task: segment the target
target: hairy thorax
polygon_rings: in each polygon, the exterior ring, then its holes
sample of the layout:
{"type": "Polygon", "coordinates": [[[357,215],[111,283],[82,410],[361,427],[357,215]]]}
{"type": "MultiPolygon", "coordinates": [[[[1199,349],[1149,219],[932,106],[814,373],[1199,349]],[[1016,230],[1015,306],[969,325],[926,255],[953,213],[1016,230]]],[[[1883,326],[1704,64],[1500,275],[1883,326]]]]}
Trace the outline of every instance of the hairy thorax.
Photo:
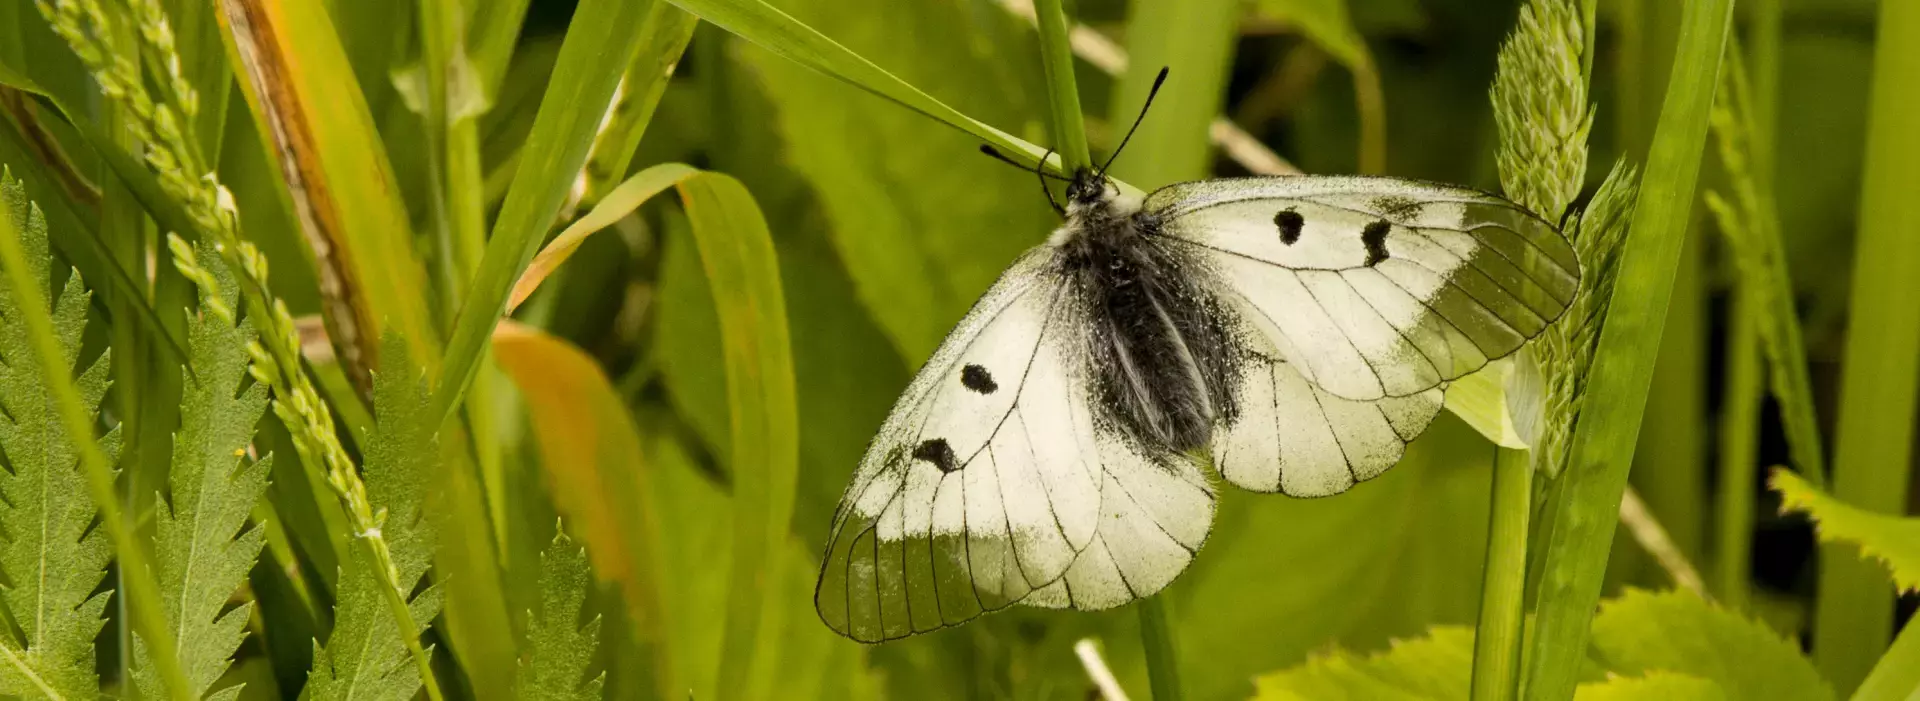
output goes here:
{"type": "Polygon", "coordinates": [[[1232,338],[1214,302],[1203,293],[1196,276],[1204,274],[1197,260],[1153,233],[1158,222],[1135,201],[1125,201],[1110,193],[1098,198],[1070,198],[1066,221],[1050,240],[1077,311],[1085,320],[1085,356],[1106,421],[1144,447],[1183,453],[1206,446],[1215,420],[1231,415],[1232,338]]]}

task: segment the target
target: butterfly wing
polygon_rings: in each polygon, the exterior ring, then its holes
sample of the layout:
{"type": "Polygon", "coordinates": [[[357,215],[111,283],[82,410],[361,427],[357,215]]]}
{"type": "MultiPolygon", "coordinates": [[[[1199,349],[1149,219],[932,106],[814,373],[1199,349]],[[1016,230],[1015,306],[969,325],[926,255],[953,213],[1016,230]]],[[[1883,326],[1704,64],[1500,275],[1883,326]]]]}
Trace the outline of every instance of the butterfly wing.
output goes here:
{"type": "Polygon", "coordinates": [[[1028,599],[1038,591],[1049,602],[1072,570],[1084,572],[1089,601],[1111,601],[1129,575],[1156,589],[1185,567],[1210,527],[1213,498],[1197,468],[1169,469],[1099,425],[1086,374],[1084,324],[1068,281],[1053,271],[1050,249],[1038,249],[1015,263],[960,322],[904,393],[864,457],[837,511],[816,592],[816,608],[829,627],[856,640],[876,642],[946,627],[1028,599]],[[1100,544],[1101,562],[1076,565],[1094,544],[1100,544]],[[1089,598],[1095,585],[1109,585],[1100,599],[1089,598]],[[1137,500],[1117,498],[1127,488],[1139,493],[1137,500]]]}
{"type": "Polygon", "coordinates": [[[1225,298],[1269,332],[1280,356],[1309,382],[1338,397],[1361,401],[1418,395],[1483,367],[1489,360],[1509,354],[1559,316],[1569,304],[1579,283],[1580,269],[1573,248],[1553,226],[1509,201],[1469,189],[1393,178],[1296,176],[1215,180],[1175,185],[1152,193],[1142,208],[1160,219],[1158,234],[1194,250],[1210,267],[1225,298]]]}
{"type": "Polygon", "coordinates": [[[1215,463],[1224,478],[1246,489],[1308,497],[1336,494],[1393,466],[1440,411],[1446,384],[1512,352],[1561,314],[1572,299],[1581,273],[1572,247],[1554,227],[1510,202],[1477,191],[1416,181],[1369,177],[1282,177],[1217,180],[1171,186],[1151,194],[1143,207],[1161,223],[1155,233],[1194,252],[1215,295],[1237,316],[1248,346],[1234,390],[1237,412],[1221,421],[1212,445],[1215,463]]]}

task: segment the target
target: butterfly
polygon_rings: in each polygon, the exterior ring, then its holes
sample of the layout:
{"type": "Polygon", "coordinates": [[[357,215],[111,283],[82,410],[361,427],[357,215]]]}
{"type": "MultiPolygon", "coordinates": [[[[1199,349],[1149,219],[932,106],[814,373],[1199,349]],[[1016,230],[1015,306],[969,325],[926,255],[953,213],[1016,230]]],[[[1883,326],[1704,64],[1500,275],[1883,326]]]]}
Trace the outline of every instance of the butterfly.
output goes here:
{"type": "Polygon", "coordinates": [[[857,641],[879,642],[948,627],[1015,604],[1098,611],[1159,592],[1192,561],[1211,530],[1216,494],[1204,464],[1241,489],[1309,498],[1337,494],[1392,467],[1441,410],[1446,385],[1516,350],[1566,310],[1580,282],[1580,266],[1572,246],[1552,224],[1501,197],[1451,185],[1387,177],[1278,176],[1189,181],[1130,198],[1106,177],[1104,168],[1077,171],[1067,187],[1063,222],[1046,241],[1015,260],[950,333],[899,398],[856,470],[835,514],[815,596],[816,610],[830,628],[857,641]]]}

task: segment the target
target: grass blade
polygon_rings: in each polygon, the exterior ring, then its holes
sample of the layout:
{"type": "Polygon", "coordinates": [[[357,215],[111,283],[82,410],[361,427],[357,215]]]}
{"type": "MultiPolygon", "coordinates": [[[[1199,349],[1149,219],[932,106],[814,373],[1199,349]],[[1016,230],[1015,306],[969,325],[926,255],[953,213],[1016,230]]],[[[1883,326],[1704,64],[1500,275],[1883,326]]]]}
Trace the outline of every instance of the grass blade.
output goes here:
{"type": "MultiPolygon", "coordinates": [[[[1920,183],[1920,130],[1914,129],[1912,116],[1920,107],[1920,86],[1910,79],[1920,68],[1920,3],[1883,1],[1880,14],[1864,168],[1846,350],[1843,358],[1831,487],[1834,497],[1869,510],[1898,514],[1903,510],[1910,477],[1916,402],[1916,382],[1920,380],[1920,308],[1909,296],[1920,273],[1920,200],[1913,196],[1920,183]]],[[[1822,548],[1813,648],[1819,667],[1843,693],[1860,684],[1884,649],[1891,630],[1895,606],[1877,566],[1842,549],[1822,548]]]]}
{"type": "MultiPolygon", "coordinates": [[[[974,135],[1007,155],[1028,165],[1040,164],[1043,149],[987,124],[971,118],[930,96],[801,22],[760,0],[669,0],[709,22],[806,67],[836,78],[966,133],[974,135]]],[[[1046,164],[1053,172],[1065,174],[1066,170],[1060,158],[1050,158],[1046,164]]]]}
{"type": "Polygon", "coordinates": [[[1599,599],[1606,561],[1642,420],[1656,353],[1673,287],[1701,163],[1713,93],[1732,18],[1731,0],[1701,0],[1685,8],[1676,58],[1627,244],[1620,253],[1618,291],[1607,311],[1593,362],[1587,402],[1573,436],[1558,516],[1542,535],[1545,559],[1527,674],[1527,699],[1570,698],[1578,678],[1592,616],[1599,599]]]}
{"type": "Polygon", "coordinates": [[[362,393],[370,391],[370,368],[377,367],[382,331],[390,326],[408,340],[412,362],[430,368],[436,363],[439,329],[429,317],[424,275],[412,245],[412,231],[388,155],[323,1],[264,2],[260,0],[223,0],[220,7],[228,54],[264,148],[279,166],[289,211],[295,212],[316,274],[329,336],[344,369],[362,393]]]}
{"type": "Polygon", "coordinates": [[[586,160],[598,126],[625,69],[644,36],[637,30],[651,3],[620,0],[584,0],[575,11],[510,189],[501,207],[479,269],[469,287],[453,327],[435,397],[435,411],[442,416],[450,415],[477,371],[482,351],[505,307],[511,287],[537,251],[586,160]]]}
{"type": "Polygon", "coordinates": [[[1212,172],[1212,152],[1208,137],[1209,125],[1220,111],[1242,3],[1235,0],[1144,0],[1134,3],[1128,18],[1130,67],[1116,85],[1108,119],[1117,129],[1132,123],[1140,113],[1159,70],[1166,66],[1170,72],[1151,110],[1126,148],[1127,154],[1112,167],[1119,177],[1153,187],[1206,177],[1212,172]]]}
{"type": "Polygon", "coordinates": [[[797,481],[798,437],[795,385],[784,297],[773,243],[757,204],[739,181],[719,173],[682,181],[678,186],[719,314],[728,389],[735,512],[732,570],[729,576],[727,617],[723,637],[718,699],[740,699],[749,680],[756,651],[778,657],[779,645],[760,639],[762,610],[779,558],[773,556],[788,536],[797,481]]]}
{"type": "Polygon", "coordinates": [[[1074,72],[1074,60],[1068,37],[1068,20],[1060,0],[1039,0],[1036,7],[1036,18],[1040,35],[1041,59],[1048,84],[1053,130],[1054,147],[1060,154],[1063,169],[1072,171],[1091,166],[1092,161],[1086,136],[1083,112],[1074,72]]]}

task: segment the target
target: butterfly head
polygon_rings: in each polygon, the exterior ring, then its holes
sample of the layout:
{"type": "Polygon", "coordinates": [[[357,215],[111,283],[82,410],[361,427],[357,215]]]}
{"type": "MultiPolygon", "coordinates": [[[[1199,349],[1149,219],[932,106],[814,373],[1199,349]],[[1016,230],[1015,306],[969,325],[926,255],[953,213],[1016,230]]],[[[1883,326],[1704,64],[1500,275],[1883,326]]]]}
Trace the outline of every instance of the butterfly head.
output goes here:
{"type": "Polygon", "coordinates": [[[1078,212],[1099,206],[1103,203],[1109,201],[1118,194],[1118,190],[1104,174],[1104,170],[1096,171],[1090,168],[1083,167],[1076,172],[1066,188],[1066,213],[1069,217],[1078,212]]]}

